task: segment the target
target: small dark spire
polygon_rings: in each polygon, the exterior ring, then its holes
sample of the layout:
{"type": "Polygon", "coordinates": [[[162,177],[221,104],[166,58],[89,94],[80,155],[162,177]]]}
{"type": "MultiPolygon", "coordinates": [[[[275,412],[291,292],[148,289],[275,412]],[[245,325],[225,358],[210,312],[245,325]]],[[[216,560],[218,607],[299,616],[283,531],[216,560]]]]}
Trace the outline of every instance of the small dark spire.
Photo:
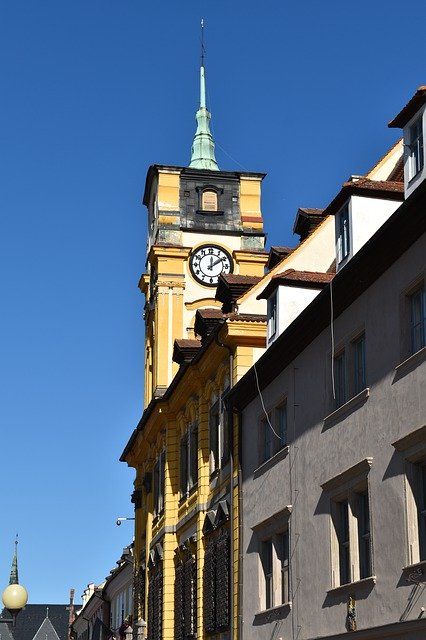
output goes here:
{"type": "Polygon", "coordinates": [[[18,534],[16,534],[15,545],[15,549],[13,558],[12,563],[10,575],[10,579],[9,583],[10,585],[15,584],[19,584],[18,573],[17,547],[18,543],[18,534]]]}

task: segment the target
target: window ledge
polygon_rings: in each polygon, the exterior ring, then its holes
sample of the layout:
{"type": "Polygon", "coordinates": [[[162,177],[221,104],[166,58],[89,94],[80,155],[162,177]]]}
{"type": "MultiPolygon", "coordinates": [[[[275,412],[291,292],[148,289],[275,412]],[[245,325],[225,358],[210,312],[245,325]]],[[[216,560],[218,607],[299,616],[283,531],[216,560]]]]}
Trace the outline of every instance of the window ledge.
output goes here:
{"type": "Polygon", "coordinates": [[[257,624],[269,622],[280,618],[289,613],[292,608],[292,603],[290,600],[289,602],[264,610],[255,613],[254,619],[257,624]]]}
{"type": "Polygon", "coordinates": [[[371,576],[366,578],[365,578],[358,581],[352,582],[335,587],[328,590],[327,593],[329,595],[336,595],[346,593],[351,591],[355,591],[374,586],[377,580],[376,576],[371,576]]]}
{"type": "Polygon", "coordinates": [[[355,409],[362,404],[369,398],[371,388],[367,387],[338,408],[330,414],[324,418],[323,425],[326,428],[332,424],[338,421],[345,416],[350,413],[355,409]]]}
{"type": "Polygon", "coordinates": [[[411,582],[415,584],[419,582],[425,582],[426,578],[426,559],[418,562],[411,565],[405,566],[402,570],[404,574],[409,574],[407,577],[407,582],[411,582]]]}
{"type": "Polygon", "coordinates": [[[255,469],[253,473],[253,477],[256,478],[263,474],[266,471],[282,460],[288,455],[289,451],[289,444],[283,447],[267,460],[263,462],[260,466],[255,469]]]}
{"type": "Polygon", "coordinates": [[[420,364],[426,359],[426,347],[424,347],[416,352],[408,358],[395,367],[395,373],[399,378],[405,375],[420,364]]]}

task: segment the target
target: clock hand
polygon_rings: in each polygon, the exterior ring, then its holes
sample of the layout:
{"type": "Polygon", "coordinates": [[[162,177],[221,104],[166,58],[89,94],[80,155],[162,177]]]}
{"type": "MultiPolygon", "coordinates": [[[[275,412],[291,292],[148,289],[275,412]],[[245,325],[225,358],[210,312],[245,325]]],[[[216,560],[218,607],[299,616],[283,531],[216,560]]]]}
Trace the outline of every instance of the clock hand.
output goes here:
{"type": "Polygon", "coordinates": [[[221,261],[222,263],[224,259],[225,258],[221,257],[212,262],[211,263],[209,269],[211,270],[213,266],[214,266],[220,263],[221,261]]]}

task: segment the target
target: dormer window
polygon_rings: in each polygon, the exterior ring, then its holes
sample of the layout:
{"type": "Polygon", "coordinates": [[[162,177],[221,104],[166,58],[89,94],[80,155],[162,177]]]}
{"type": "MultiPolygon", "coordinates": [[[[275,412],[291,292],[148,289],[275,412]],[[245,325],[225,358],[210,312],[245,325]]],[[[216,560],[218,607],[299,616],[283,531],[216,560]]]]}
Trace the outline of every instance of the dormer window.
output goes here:
{"type": "Polygon", "coordinates": [[[202,211],[218,211],[218,198],[216,192],[212,190],[206,190],[202,192],[202,211]]]}
{"type": "Polygon", "coordinates": [[[275,291],[269,298],[267,303],[268,341],[271,341],[275,337],[277,330],[277,291],[275,291]]]}
{"type": "Polygon", "coordinates": [[[349,206],[347,205],[338,213],[338,230],[339,234],[338,239],[338,259],[339,263],[347,258],[350,252],[350,235],[349,212],[349,206]]]}
{"type": "Polygon", "coordinates": [[[421,115],[409,128],[409,179],[412,179],[423,169],[424,163],[423,138],[422,121],[421,115]]]}

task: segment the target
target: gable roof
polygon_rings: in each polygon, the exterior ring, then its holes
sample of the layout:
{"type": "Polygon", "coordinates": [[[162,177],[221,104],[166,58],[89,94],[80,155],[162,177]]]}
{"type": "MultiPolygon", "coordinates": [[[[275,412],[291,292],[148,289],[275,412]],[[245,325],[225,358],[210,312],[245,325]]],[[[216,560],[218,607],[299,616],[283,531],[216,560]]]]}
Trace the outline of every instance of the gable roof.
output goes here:
{"type": "Polygon", "coordinates": [[[225,314],[233,311],[233,306],[241,295],[242,295],[250,289],[262,279],[260,276],[238,275],[230,274],[220,274],[215,298],[223,303],[222,309],[225,314]]]}
{"type": "Polygon", "coordinates": [[[317,227],[324,217],[324,209],[318,208],[299,208],[297,212],[293,229],[293,233],[299,234],[301,242],[302,241],[311,234],[313,230],[317,227]]]}
{"type": "Polygon", "coordinates": [[[269,271],[277,265],[281,260],[292,252],[295,248],[288,247],[276,246],[272,246],[270,249],[267,263],[266,264],[266,269],[269,271]]]}
{"type": "Polygon", "coordinates": [[[426,102],[426,86],[420,86],[414,95],[401,111],[397,115],[393,120],[388,123],[388,128],[403,128],[409,121],[426,102]]]}
{"type": "MultiPolygon", "coordinates": [[[[68,640],[69,618],[70,611],[69,604],[29,604],[20,612],[16,619],[16,626],[9,629],[14,640],[34,640],[37,636],[37,640],[46,640],[46,632],[48,640],[68,640]],[[45,630],[43,636],[38,635],[39,630],[48,618],[48,622],[44,626],[45,630]]],[[[7,617],[7,612],[3,611],[2,616],[7,617]]]]}

